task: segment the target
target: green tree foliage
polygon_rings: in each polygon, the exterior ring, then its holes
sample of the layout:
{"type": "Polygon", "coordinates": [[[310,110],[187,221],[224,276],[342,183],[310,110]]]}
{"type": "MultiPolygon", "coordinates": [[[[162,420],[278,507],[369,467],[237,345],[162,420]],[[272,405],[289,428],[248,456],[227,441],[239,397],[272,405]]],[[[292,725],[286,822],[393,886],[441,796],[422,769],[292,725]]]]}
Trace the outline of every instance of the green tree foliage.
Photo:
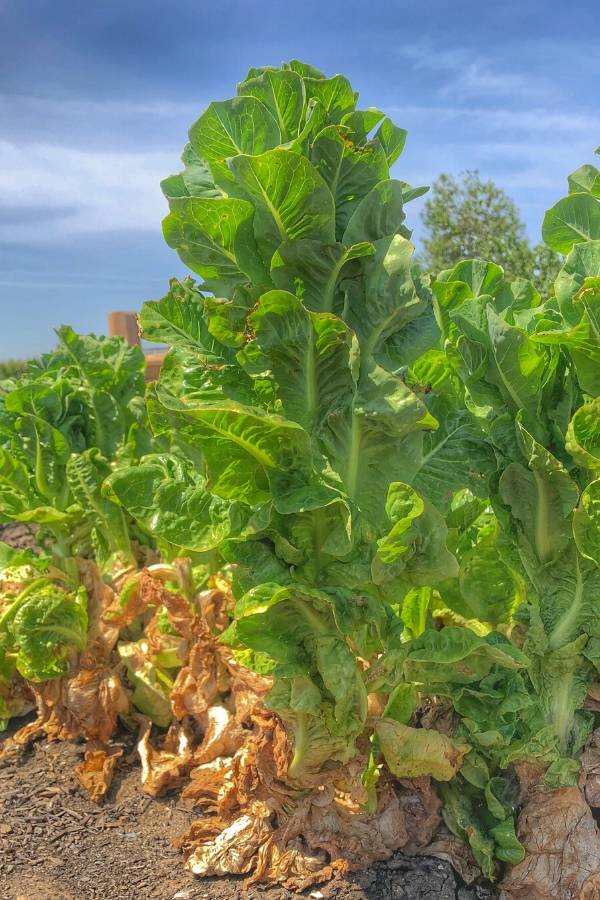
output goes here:
{"type": "Polygon", "coordinates": [[[457,177],[443,173],[434,183],[421,217],[428,233],[423,241],[425,266],[435,273],[450,268],[462,259],[484,258],[492,260],[502,267],[509,279],[519,277],[533,278],[534,285],[543,297],[553,294],[553,283],[561,264],[561,256],[543,244],[530,246],[518,208],[508,195],[491,180],[483,181],[477,171],[468,171],[457,177]]]}
{"type": "Polygon", "coordinates": [[[0,361],[0,380],[17,377],[23,374],[27,368],[27,361],[11,359],[0,361]]]}

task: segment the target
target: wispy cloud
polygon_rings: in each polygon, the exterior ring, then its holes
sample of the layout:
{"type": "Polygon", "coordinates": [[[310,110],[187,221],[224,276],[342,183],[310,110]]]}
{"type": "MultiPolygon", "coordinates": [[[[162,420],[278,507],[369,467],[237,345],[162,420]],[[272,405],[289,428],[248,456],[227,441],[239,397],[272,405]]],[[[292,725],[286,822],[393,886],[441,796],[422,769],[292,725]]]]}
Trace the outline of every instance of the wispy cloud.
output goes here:
{"type": "Polygon", "coordinates": [[[424,103],[397,104],[392,112],[398,122],[408,128],[412,139],[402,160],[402,176],[414,181],[429,183],[442,171],[457,173],[466,169],[478,169],[483,176],[493,179],[513,196],[521,208],[532,236],[537,239],[544,210],[560,196],[567,174],[591,156],[598,127],[597,103],[589,91],[573,91],[573,86],[558,68],[548,69],[547,60],[552,58],[566,65],[576,52],[573,42],[542,41],[514,34],[510,46],[497,44],[483,52],[466,43],[448,48],[438,41],[422,40],[398,50],[425,87],[421,94],[424,103]],[[419,152],[412,151],[417,137],[419,152]]]}
{"type": "Polygon", "coordinates": [[[445,49],[428,41],[421,41],[400,48],[399,53],[409,60],[416,71],[436,73],[440,78],[437,89],[440,96],[464,100],[476,97],[514,97],[540,100],[549,96],[554,85],[545,77],[541,77],[530,72],[518,71],[515,67],[507,68],[505,60],[495,60],[493,56],[479,56],[468,48],[445,49]]]}
{"type": "Polygon", "coordinates": [[[17,143],[0,140],[0,240],[53,242],[77,234],[89,234],[131,229],[140,231],[157,230],[166,207],[158,183],[178,165],[174,154],[164,153],[86,151],[42,143],[17,143]]]}
{"type": "Polygon", "coordinates": [[[119,151],[144,149],[150,152],[173,149],[174,155],[185,140],[187,129],[205,107],[207,103],[169,100],[138,100],[108,97],[101,100],[69,97],[41,97],[33,94],[11,95],[0,93],[0,120],[3,124],[3,136],[15,142],[31,142],[32,135],[37,143],[59,144],[82,150],[98,149],[119,151]]]}
{"type": "Polygon", "coordinates": [[[484,126],[486,130],[506,133],[507,129],[529,133],[553,133],[560,132],[566,135],[576,132],[589,136],[599,129],[597,116],[583,112],[555,111],[543,106],[530,106],[525,110],[520,110],[508,105],[491,106],[457,106],[426,104],[420,105],[399,104],[386,106],[386,112],[402,121],[402,116],[409,116],[413,119],[450,123],[456,126],[462,120],[480,126],[484,126]]]}
{"type": "Polygon", "coordinates": [[[0,93],[0,115],[13,114],[17,112],[38,114],[43,112],[45,117],[65,117],[70,115],[80,117],[101,115],[111,118],[121,115],[135,116],[142,115],[165,118],[182,115],[188,117],[202,109],[202,104],[169,100],[142,100],[107,98],[99,99],[64,97],[43,97],[32,94],[12,94],[0,93]]]}

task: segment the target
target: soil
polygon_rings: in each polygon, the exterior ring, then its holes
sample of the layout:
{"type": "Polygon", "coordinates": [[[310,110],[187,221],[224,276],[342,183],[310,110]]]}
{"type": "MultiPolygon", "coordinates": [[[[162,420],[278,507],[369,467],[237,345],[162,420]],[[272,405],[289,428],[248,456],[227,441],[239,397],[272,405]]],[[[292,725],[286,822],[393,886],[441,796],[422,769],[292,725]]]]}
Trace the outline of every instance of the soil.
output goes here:
{"type": "MultiPolygon", "coordinates": [[[[464,885],[448,863],[436,859],[395,854],[391,859],[343,879],[338,879],[300,895],[279,887],[270,889],[262,886],[245,891],[242,878],[197,878],[185,870],[180,852],[172,846],[172,840],[187,829],[196,814],[177,794],[156,800],[141,792],[139,764],[130,734],[123,733],[117,741],[125,750],[109,792],[102,806],[91,802],[75,778],[74,768],[83,758],[83,744],[40,741],[18,755],[0,759],[0,900],[292,900],[301,896],[310,900],[493,900],[498,894],[487,885],[464,885]]],[[[0,526],[0,539],[20,547],[35,547],[35,533],[25,525],[0,526]]],[[[23,725],[25,720],[14,720],[11,731],[23,725]]]]}

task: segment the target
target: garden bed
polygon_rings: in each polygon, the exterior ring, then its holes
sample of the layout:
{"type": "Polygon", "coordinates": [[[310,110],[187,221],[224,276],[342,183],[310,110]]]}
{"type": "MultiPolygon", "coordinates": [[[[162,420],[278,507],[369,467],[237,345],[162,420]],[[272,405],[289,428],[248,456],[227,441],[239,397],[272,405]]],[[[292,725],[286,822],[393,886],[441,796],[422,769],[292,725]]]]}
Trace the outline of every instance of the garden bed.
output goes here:
{"type": "MultiPolygon", "coordinates": [[[[239,897],[284,900],[302,896],[319,900],[426,900],[491,900],[498,895],[491,886],[465,885],[446,861],[424,857],[409,857],[397,852],[391,859],[357,874],[298,894],[280,887],[243,890],[242,878],[198,879],[183,868],[181,855],[172,843],[198,815],[177,793],[156,799],[140,791],[140,767],[133,736],[123,731],[113,742],[123,748],[123,756],[104,804],[93,803],[75,778],[74,768],[83,758],[84,743],[40,741],[0,762],[0,900],[122,900],[125,883],[131,896],[152,900],[235,900],[239,897]]],[[[0,539],[19,549],[35,548],[35,531],[19,522],[0,527],[0,539]]],[[[27,721],[34,718],[33,714],[23,719],[15,719],[0,739],[0,746],[27,721]]]]}
{"type": "Polygon", "coordinates": [[[446,861],[404,856],[398,852],[390,860],[346,879],[339,879],[299,895],[282,888],[243,890],[241,878],[199,879],[184,870],[180,853],[170,843],[198,816],[176,795],[156,799],[143,794],[139,788],[140,774],[131,736],[123,735],[120,741],[126,752],[104,805],[97,805],[87,798],[72,772],[82,757],[83,744],[39,742],[0,769],[0,899],[7,900],[122,900],[127,897],[149,900],[228,900],[262,898],[266,900],[290,900],[294,897],[331,898],[338,900],[472,900],[490,900],[497,894],[485,886],[464,886],[446,861]]]}

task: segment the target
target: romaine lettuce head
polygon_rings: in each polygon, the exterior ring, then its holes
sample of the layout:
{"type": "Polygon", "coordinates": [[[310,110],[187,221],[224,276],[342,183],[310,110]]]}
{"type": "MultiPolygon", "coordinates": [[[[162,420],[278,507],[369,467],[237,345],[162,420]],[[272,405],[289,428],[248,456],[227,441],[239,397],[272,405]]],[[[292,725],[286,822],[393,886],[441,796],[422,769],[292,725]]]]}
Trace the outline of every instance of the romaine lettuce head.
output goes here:
{"type": "Polygon", "coordinates": [[[40,682],[59,677],[68,672],[79,654],[86,647],[88,618],[87,605],[87,595],[83,587],[74,593],[68,592],[43,576],[29,582],[17,596],[4,604],[0,612],[0,671],[5,678],[13,667],[26,680],[40,682]]]}

